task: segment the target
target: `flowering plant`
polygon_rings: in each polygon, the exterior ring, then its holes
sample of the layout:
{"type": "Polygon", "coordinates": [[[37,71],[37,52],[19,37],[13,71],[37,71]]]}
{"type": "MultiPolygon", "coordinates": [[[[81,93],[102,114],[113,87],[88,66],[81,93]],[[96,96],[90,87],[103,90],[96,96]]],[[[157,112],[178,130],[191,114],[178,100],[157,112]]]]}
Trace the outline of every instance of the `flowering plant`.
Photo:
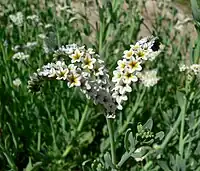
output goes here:
{"type": "MultiPolygon", "coordinates": [[[[117,66],[113,73],[112,81],[109,80],[109,76],[105,66],[104,61],[101,60],[99,55],[94,52],[91,48],[87,49],[83,46],[79,47],[78,45],[74,44],[62,46],[57,50],[55,50],[53,55],[55,62],[49,63],[41,68],[35,73],[30,78],[28,85],[29,90],[39,90],[41,81],[46,80],[44,79],[51,80],[53,79],[66,81],[69,88],[75,87],[79,87],[82,92],[86,95],[86,97],[93,100],[95,104],[99,104],[103,105],[106,110],[106,116],[109,118],[115,118],[116,113],[116,109],[123,110],[122,103],[128,99],[127,93],[132,91],[132,84],[140,80],[145,83],[145,77],[141,75],[142,67],[143,63],[148,60],[152,60],[161,52],[159,44],[157,43],[157,39],[152,37],[146,37],[137,42],[135,45],[131,45],[129,50],[125,50],[121,59],[117,62],[117,66]],[[71,62],[68,66],[67,62],[71,62]]],[[[153,81],[157,83],[158,79],[156,77],[153,81]]]]}
{"type": "MultiPolygon", "coordinates": [[[[75,44],[62,46],[57,50],[55,50],[53,54],[54,58],[53,62],[47,64],[38,69],[30,78],[28,85],[29,90],[39,92],[42,80],[59,80],[66,81],[69,88],[77,87],[85,94],[88,99],[92,99],[95,104],[101,104],[105,109],[107,123],[110,139],[112,164],[111,168],[116,169],[122,165],[128,158],[124,159],[117,165],[116,161],[115,144],[113,128],[113,118],[115,118],[117,109],[122,110],[123,102],[128,99],[127,93],[131,92],[133,83],[140,81],[148,87],[155,85],[159,80],[156,76],[157,71],[150,71],[154,77],[149,79],[146,75],[141,73],[143,69],[143,64],[148,60],[154,60],[155,58],[161,51],[157,38],[151,37],[146,37],[137,42],[135,45],[131,45],[129,50],[125,50],[123,54],[122,59],[118,60],[116,69],[113,72],[113,76],[111,80],[109,78],[108,72],[103,61],[101,60],[99,55],[95,53],[93,49],[89,48],[88,49],[84,46],[79,46],[75,44]]],[[[152,138],[153,134],[148,132],[148,137],[141,126],[142,133],[142,137],[152,138]]],[[[129,154],[141,152],[141,148],[136,150],[134,147],[129,154]]],[[[134,158],[138,161],[143,160],[145,156],[141,158],[134,158]]]]}

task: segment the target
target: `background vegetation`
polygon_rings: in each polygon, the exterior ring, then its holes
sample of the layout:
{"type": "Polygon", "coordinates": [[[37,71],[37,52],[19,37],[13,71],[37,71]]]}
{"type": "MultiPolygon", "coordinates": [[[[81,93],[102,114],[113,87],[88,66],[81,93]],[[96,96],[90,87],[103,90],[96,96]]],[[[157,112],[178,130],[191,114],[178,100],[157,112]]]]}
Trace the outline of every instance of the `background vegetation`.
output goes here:
{"type": "MultiPolygon", "coordinates": [[[[122,166],[122,170],[132,171],[141,170],[148,171],[171,170],[175,171],[182,170],[200,170],[200,112],[199,108],[200,100],[199,81],[195,79],[188,83],[186,74],[179,71],[179,66],[182,62],[188,65],[199,62],[199,50],[197,38],[185,30],[183,35],[176,28],[178,20],[177,16],[178,12],[171,2],[157,1],[159,9],[156,13],[151,26],[145,24],[144,18],[149,9],[145,7],[145,2],[135,0],[91,1],[74,2],[69,0],[64,1],[44,0],[2,0],[0,4],[0,112],[0,170],[41,170],[50,171],[63,170],[72,171],[109,170],[109,166],[103,167],[105,163],[105,154],[110,151],[106,121],[100,106],[96,106],[90,101],[77,89],[69,89],[64,82],[45,82],[42,89],[41,93],[33,94],[28,92],[27,85],[30,75],[40,67],[53,59],[51,51],[62,45],[73,43],[94,48],[105,62],[111,74],[116,66],[116,61],[120,59],[124,50],[128,49],[130,44],[134,44],[142,36],[141,27],[145,25],[150,30],[149,35],[157,36],[165,48],[156,60],[145,65],[146,69],[157,68],[160,81],[155,87],[147,88],[139,84],[135,84],[123,111],[118,113],[114,122],[117,153],[117,161],[124,153],[124,136],[128,129],[133,134],[132,139],[138,132],[138,124],[144,125],[150,117],[154,123],[148,129],[155,135],[162,130],[165,135],[163,140],[140,138],[139,146],[148,144],[151,148],[163,147],[155,153],[150,153],[143,161],[136,161],[134,156],[125,162],[122,166]],[[17,52],[23,52],[31,56],[26,61],[16,61],[11,58],[17,52]],[[17,12],[22,12],[23,18],[21,24],[12,21],[10,15],[16,15],[17,12]],[[21,85],[17,86],[12,82],[18,77],[21,81],[21,85]],[[38,20],[26,18],[32,15],[38,16],[38,20]],[[28,46],[27,42],[36,42],[35,46],[28,46]],[[162,12],[165,10],[170,13],[171,17],[162,12]]],[[[133,142],[129,135],[129,143],[133,142]]]]}

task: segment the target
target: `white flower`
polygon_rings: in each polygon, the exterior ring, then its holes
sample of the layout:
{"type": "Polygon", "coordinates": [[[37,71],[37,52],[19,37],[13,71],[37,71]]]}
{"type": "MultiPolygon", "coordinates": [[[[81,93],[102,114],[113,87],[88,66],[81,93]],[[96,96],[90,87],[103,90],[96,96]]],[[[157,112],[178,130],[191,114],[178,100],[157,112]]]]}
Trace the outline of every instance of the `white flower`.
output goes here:
{"type": "Polygon", "coordinates": [[[44,34],[38,34],[38,37],[44,40],[46,37],[46,35],[44,34]]]}
{"type": "Polygon", "coordinates": [[[18,26],[22,26],[23,24],[23,16],[22,12],[18,12],[14,15],[9,15],[9,17],[14,24],[18,26]]]}
{"type": "Polygon", "coordinates": [[[133,56],[127,63],[130,73],[131,72],[137,71],[141,71],[142,69],[142,68],[140,64],[142,62],[137,61],[133,56]]]}
{"type": "Polygon", "coordinates": [[[136,54],[136,58],[142,59],[143,60],[147,60],[148,59],[148,55],[147,51],[146,51],[141,48],[140,48],[134,53],[136,54]]]}
{"type": "Polygon", "coordinates": [[[95,53],[92,48],[88,48],[87,52],[92,55],[95,54],[95,53]]]}
{"type": "Polygon", "coordinates": [[[138,79],[135,74],[131,72],[128,70],[127,69],[123,75],[123,79],[124,83],[129,84],[132,82],[137,82],[138,79]]]}
{"type": "Polygon", "coordinates": [[[93,65],[96,61],[96,59],[91,57],[91,55],[90,54],[86,54],[82,61],[82,65],[81,65],[83,69],[88,69],[86,68],[90,69],[93,69],[93,65]]]}
{"type": "Polygon", "coordinates": [[[66,67],[66,65],[64,61],[57,61],[55,65],[55,67],[59,69],[65,67],[66,67]]]}
{"type": "Polygon", "coordinates": [[[116,84],[114,90],[118,90],[120,94],[125,94],[127,92],[131,92],[132,90],[132,89],[129,84],[127,84],[122,81],[120,81],[120,82],[116,84]]]}
{"type": "Polygon", "coordinates": [[[161,79],[157,77],[157,70],[155,69],[153,70],[145,71],[144,73],[139,76],[141,81],[144,86],[149,87],[153,86],[158,83],[158,81],[161,79]]]}
{"type": "Polygon", "coordinates": [[[80,79],[81,81],[81,76],[78,74],[74,73],[70,73],[67,77],[68,83],[67,83],[69,87],[70,88],[76,86],[81,86],[81,82],[80,79]]]}
{"type": "Polygon", "coordinates": [[[77,68],[78,67],[73,64],[69,64],[71,65],[68,65],[69,72],[71,73],[75,73],[77,68]]]}
{"type": "Polygon", "coordinates": [[[12,50],[15,52],[20,51],[18,50],[22,47],[19,45],[15,45],[17,46],[12,47],[12,50]]]}
{"type": "Polygon", "coordinates": [[[126,95],[125,94],[121,94],[117,91],[115,91],[112,95],[113,98],[115,98],[117,103],[120,104],[124,101],[126,101],[128,99],[126,95]]]}
{"type": "Polygon", "coordinates": [[[139,50],[137,49],[141,48],[140,44],[138,42],[134,45],[130,45],[131,49],[134,51],[139,50]]]}
{"type": "Polygon", "coordinates": [[[116,101],[118,105],[117,106],[118,109],[120,110],[124,109],[123,108],[121,104],[122,102],[127,100],[128,99],[127,96],[123,94],[124,95],[121,94],[117,91],[115,91],[112,95],[112,96],[116,101]]]}
{"type": "Polygon", "coordinates": [[[113,73],[112,83],[113,82],[119,82],[122,78],[122,72],[118,70],[114,70],[113,73]]]}
{"type": "Polygon", "coordinates": [[[97,62],[94,63],[93,68],[93,73],[95,76],[104,75],[104,66],[99,63],[98,64],[98,59],[97,62]]]}
{"type": "Polygon", "coordinates": [[[132,49],[128,50],[125,50],[124,52],[124,56],[123,57],[127,59],[130,59],[133,55],[134,53],[132,49]]]}
{"type": "Polygon", "coordinates": [[[15,53],[12,57],[13,60],[17,59],[18,60],[24,60],[30,57],[28,56],[30,55],[27,55],[22,52],[19,52],[15,53]]]}
{"type": "Polygon", "coordinates": [[[51,27],[53,27],[53,25],[51,24],[46,24],[45,27],[47,29],[51,27]]]}
{"type": "Polygon", "coordinates": [[[181,64],[179,67],[179,71],[182,72],[183,72],[189,69],[189,67],[184,64],[181,64]]]}
{"type": "Polygon", "coordinates": [[[73,52],[79,47],[75,44],[71,44],[63,46],[62,46],[57,50],[53,53],[56,55],[57,54],[64,54],[69,55],[73,54],[73,52]]]}
{"type": "Polygon", "coordinates": [[[76,49],[74,53],[71,55],[70,56],[71,60],[72,58],[71,62],[73,63],[78,62],[80,62],[82,57],[84,53],[85,52],[80,52],[79,49],[76,49]]]}
{"type": "Polygon", "coordinates": [[[122,59],[124,60],[120,60],[116,63],[118,64],[117,69],[121,70],[119,71],[124,71],[125,67],[127,66],[127,62],[126,59],[122,59]]]}
{"type": "Polygon", "coordinates": [[[56,76],[56,72],[55,68],[51,68],[49,71],[48,77],[51,78],[56,76]]]}
{"type": "Polygon", "coordinates": [[[13,80],[13,84],[15,87],[19,87],[21,84],[21,80],[19,78],[15,78],[17,79],[13,80]]]}
{"type": "Polygon", "coordinates": [[[27,16],[27,20],[31,20],[36,23],[39,23],[39,17],[36,15],[29,15],[31,16],[27,16]]]}
{"type": "Polygon", "coordinates": [[[25,48],[32,49],[36,46],[37,46],[37,42],[27,42],[27,45],[26,43],[25,48]]]}
{"type": "Polygon", "coordinates": [[[64,68],[60,67],[61,68],[57,71],[56,72],[56,77],[57,75],[56,79],[59,80],[66,80],[69,72],[68,68],[64,68]]]}
{"type": "Polygon", "coordinates": [[[194,64],[190,66],[191,71],[193,71],[195,75],[199,74],[200,72],[200,64],[194,64]]]}

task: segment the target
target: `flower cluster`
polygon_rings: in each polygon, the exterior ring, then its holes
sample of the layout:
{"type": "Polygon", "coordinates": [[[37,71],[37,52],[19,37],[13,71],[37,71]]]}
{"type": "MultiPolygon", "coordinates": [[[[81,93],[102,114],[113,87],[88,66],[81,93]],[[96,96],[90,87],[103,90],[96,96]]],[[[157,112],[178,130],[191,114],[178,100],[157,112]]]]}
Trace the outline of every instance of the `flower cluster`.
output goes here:
{"type": "Polygon", "coordinates": [[[131,45],[129,50],[124,51],[124,55],[123,55],[122,59],[117,62],[118,65],[114,71],[113,74],[112,82],[115,84],[112,90],[112,96],[116,101],[118,110],[122,110],[122,103],[128,99],[127,94],[126,96],[127,93],[132,91],[131,84],[138,81],[138,75],[142,69],[142,63],[146,61],[147,60],[153,60],[160,52],[160,45],[158,44],[156,39],[151,37],[146,37],[137,42],[135,45],[131,45]]]}
{"type": "Polygon", "coordinates": [[[22,52],[19,52],[15,53],[12,57],[13,60],[25,60],[30,57],[28,56],[30,55],[25,54],[22,52]]]}
{"type": "Polygon", "coordinates": [[[39,16],[35,15],[29,15],[31,16],[27,16],[27,18],[25,19],[30,20],[35,23],[39,23],[40,19],[39,21],[39,16]]]}
{"type": "Polygon", "coordinates": [[[151,87],[157,84],[160,79],[161,78],[157,77],[157,70],[155,69],[153,70],[149,70],[142,72],[144,73],[139,73],[138,76],[140,79],[142,84],[146,87],[151,87]]]}
{"type": "MultiPolygon", "coordinates": [[[[48,64],[37,70],[30,79],[28,86],[29,90],[36,91],[40,90],[41,81],[50,79],[61,80],[66,81],[69,88],[74,87],[79,87],[82,92],[89,98],[93,100],[95,104],[99,104],[103,105],[106,110],[107,117],[114,118],[117,109],[122,110],[122,103],[128,99],[127,92],[132,92],[131,84],[138,81],[140,79],[139,74],[142,69],[142,64],[147,60],[152,60],[159,54],[160,50],[160,46],[155,38],[149,37],[138,41],[135,45],[131,45],[130,49],[125,51],[122,59],[117,62],[118,65],[116,69],[113,73],[112,82],[109,80],[109,76],[107,71],[105,67],[104,61],[101,60],[99,55],[94,52],[92,48],[86,49],[84,46],[80,47],[75,44],[73,44],[62,46],[58,49],[53,51],[54,62],[48,64]]],[[[149,87],[156,83],[154,77],[153,77],[150,84],[148,81],[149,87]]]]}
{"type": "Polygon", "coordinates": [[[187,66],[184,64],[183,64],[179,66],[179,70],[182,72],[186,71],[190,73],[193,73],[195,75],[199,75],[200,73],[200,64],[193,64],[189,66],[187,66]]]}
{"type": "Polygon", "coordinates": [[[54,52],[54,60],[59,57],[59,60],[54,63],[49,63],[45,65],[40,69],[38,69],[36,74],[35,72],[30,81],[28,82],[29,86],[28,86],[30,90],[40,90],[36,85],[40,85],[41,81],[45,79],[53,79],[66,81],[69,88],[74,87],[79,87],[81,91],[85,94],[87,98],[91,98],[96,104],[102,104],[107,111],[108,117],[114,117],[116,108],[115,102],[110,94],[110,88],[109,77],[106,70],[104,65],[104,61],[100,60],[99,55],[94,52],[91,48],[87,49],[83,46],[84,47],[79,47],[75,44],[63,46],[54,52]],[[70,60],[70,65],[65,64],[70,60]]]}
{"type": "Polygon", "coordinates": [[[23,12],[18,12],[14,15],[9,15],[9,17],[14,24],[18,26],[22,26],[23,22],[24,18],[23,20],[24,17],[22,13],[23,12]]]}

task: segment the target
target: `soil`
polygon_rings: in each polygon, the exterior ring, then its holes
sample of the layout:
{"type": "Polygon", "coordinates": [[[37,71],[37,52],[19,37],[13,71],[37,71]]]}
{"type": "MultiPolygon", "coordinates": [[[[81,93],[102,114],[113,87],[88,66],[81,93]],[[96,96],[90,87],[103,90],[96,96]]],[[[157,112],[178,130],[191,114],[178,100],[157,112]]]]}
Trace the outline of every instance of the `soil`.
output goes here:
{"type": "MultiPolygon", "coordinates": [[[[156,15],[164,15],[170,19],[171,20],[176,20],[177,22],[174,28],[175,30],[179,32],[182,37],[186,34],[190,34],[192,41],[197,35],[192,19],[192,16],[190,7],[188,4],[190,3],[178,3],[176,2],[170,3],[170,7],[165,10],[161,9],[159,6],[161,0],[146,0],[145,4],[145,8],[149,10],[142,9],[142,13],[144,20],[145,26],[144,24],[142,25],[138,36],[141,37],[151,35],[150,29],[152,32],[152,25],[154,24],[156,15]],[[174,7],[177,9],[177,13],[175,17],[172,14],[170,10],[171,7],[174,7]],[[148,26],[148,29],[145,27],[148,26]]],[[[94,27],[95,29],[96,22],[100,21],[99,20],[96,4],[95,0],[88,0],[84,1],[78,0],[74,0],[72,4],[73,4],[74,10],[87,15],[89,21],[94,27]],[[87,6],[87,8],[84,7],[84,2],[86,2],[87,6]]],[[[125,2],[123,8],[126,8],[127,4],[125,2]]],[[[164,2],[171,1],[169,0],[164,0],[164,2]]],[[[101,3],[101,0],[98,1],[101,3]]],[[[166,2],[165,5],[167,6],[166,2]]]]}

